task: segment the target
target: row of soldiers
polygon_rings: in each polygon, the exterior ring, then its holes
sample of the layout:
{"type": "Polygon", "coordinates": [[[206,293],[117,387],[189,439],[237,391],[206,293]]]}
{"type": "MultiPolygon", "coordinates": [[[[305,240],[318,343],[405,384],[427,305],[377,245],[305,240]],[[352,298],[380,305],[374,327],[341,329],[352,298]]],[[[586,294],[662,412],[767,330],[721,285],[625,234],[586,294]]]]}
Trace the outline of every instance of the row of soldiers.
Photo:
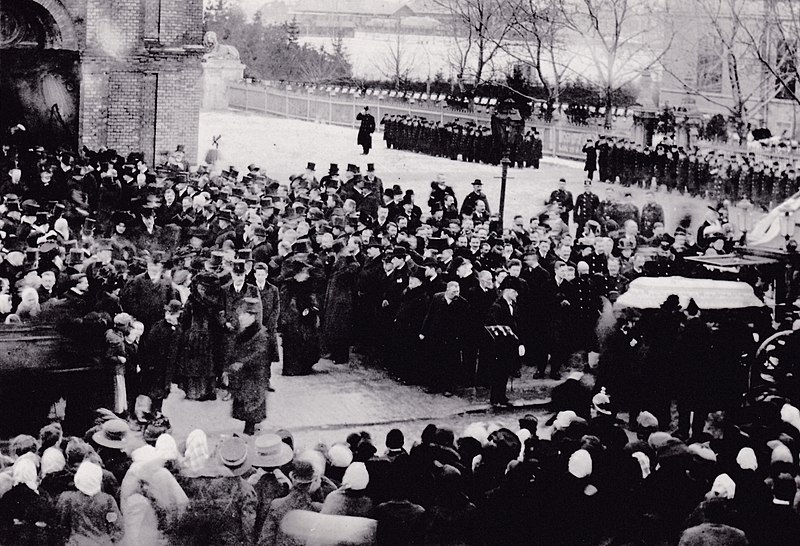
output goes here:
{"type": "Polygon", "coordinates": [[[614,182],[629,186],[633,184],[640,186],[649,185],[653,180],[669,189],[712,198],[716,200],[730,199],[735,200],[747,199],[765,209],[773,207],[800,190],[796,166],[787,160],[779,161],[756,156],[755,152],[741,153],[724,153],[712,149],[702,150],[695,146],[688,148],[675,145],[669,138],[652,146],[641,145],[625,138],[601,135],[597,140],[589,138],[583,148],[585,155],[584,169],[591,180],[597,172],[601,181],[614,182]]]}
{"type": "MultiPolygon", "coordinates": [[[[473,120],[465,121],[457,119],[451,122],[433,121],[420,116],[385,114],[381,121],[387,147],[458,160],[498,165],[502,157],[503,151],[489,125],[478,124],[473,120]]],[[[519,143],[513,144],[508,151],[512,164],[521,167],[532,167],[538,169],[542,153],[542,139],[534,127],[526,132],[519,143]]]]}

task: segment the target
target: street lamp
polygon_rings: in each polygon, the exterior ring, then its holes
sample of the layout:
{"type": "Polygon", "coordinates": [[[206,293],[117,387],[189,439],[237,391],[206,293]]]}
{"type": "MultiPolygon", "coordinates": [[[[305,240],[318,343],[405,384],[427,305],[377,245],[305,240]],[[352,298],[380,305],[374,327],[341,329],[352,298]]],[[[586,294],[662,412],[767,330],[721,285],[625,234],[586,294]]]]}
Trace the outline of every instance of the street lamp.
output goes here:
{"type": "Polygon", "coordinates": [[[498,149],[502,151],[501,166],[501,188],[499,208],[501,230],[503,225],[508,166],[512,163],[509,157],[511,148],[518,146],[524,131],[524,121],[512,99],[505,99],[498,104],[491,118],[491,127],[495,143],[498,149]]]}

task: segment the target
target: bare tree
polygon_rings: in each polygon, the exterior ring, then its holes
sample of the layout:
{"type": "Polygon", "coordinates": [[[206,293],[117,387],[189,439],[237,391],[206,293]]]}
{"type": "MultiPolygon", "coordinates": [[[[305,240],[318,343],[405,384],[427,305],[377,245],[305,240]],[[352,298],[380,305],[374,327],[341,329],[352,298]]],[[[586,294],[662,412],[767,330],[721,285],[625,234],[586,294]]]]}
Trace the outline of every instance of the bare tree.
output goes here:
{"type": "Polygon", "coordinates": [[[504,52],[516,61],[534,71],[552,102],[558,102],[565,76],[575,55],[566,48],[566,35],[569,30],[564,15],[563,0],[517,0],[513,7],[511,28],[508,38],[501,46],[504,52]]]}
{"type": "Polygon", "coordinates": [[[474,62],[472,76],[477,87],[487,78],[485,72],[489,69],[494,58],[501,49],[503,43],[511,29],[511,15],[515,2],[503,0],[432,0],[437,4],[445,8],[450,12],[454,28],[455,55],[457,76],[462,79],[466,76],[467,68],[474,62]]]}
{"type": "Polygon", "coordinates": [[[564,3],[565,22],[588,41],[588,56],[597,71],[598,81],[603,91],[605,106],[605,128],[611,128],[613,121],[613,99],[614,93],[635,80],[644,72],[658,65],[671,46],[674,36],[668,17],[663,17],[663,12],[656,9],[657,2],[650,0],[582,0],[578,2],[564,3]]]}
{"type": "Polygon", "coordinates": [[[413,71],[417,64],[416,56],[405,48],[399,28],[395,38],[388,46],[385,55],[374,65],[384,77],[391,79],[394,83],[396,89],[400,89],[401,83],[409,79],[409,75],[413,71]]]}
{"type": "Polygon", "coordinates": [[[763,33],[756,32],[748,25],[742,24],[743,29],[759,63],[766,72],[775,79],[781,98],[789,99],[800,105],[800,4],[794,0],[763,0],[763,33]]]}
{"type": "Polygon", "coordinates": [[[690,9],[679,14],[679,21],[686,21],[685,27],[692,33],[699,32],[694,39],[687,39],[678,31],[681,39],[677,40],[675,54],[669,63],[663,63],[664,68],[687,92],[724,109],[735,126],[737,134],[743,139],[753,114],[779,95],[782,87],[773,74],[766,70],[759,69],[756,62],[765,39],[767,29],[766,20],[754,9],[754,4],[749,0],[693,0],[685,4],[690,9]],[[723,76],[726,74],[730,95],[723,93],[723,76]],[[687,64],[696,68],[686,71],[681,69],[687,64]]]}

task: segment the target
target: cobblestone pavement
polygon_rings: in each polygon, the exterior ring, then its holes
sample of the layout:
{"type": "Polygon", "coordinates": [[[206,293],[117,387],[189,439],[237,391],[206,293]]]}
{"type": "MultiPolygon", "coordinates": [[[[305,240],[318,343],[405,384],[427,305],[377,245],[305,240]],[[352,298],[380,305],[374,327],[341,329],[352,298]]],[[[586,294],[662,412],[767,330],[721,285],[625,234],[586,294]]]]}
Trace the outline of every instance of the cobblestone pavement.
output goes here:
{"type": "MultiPolygon", "coordinates": [[[[428,422],[453,428],[457,433],[471,422],[497,420],[515,428],[517,419],[527,412],[543,413],[531,406],[546,399],[556,380],[532,380],[533,369],[523,369],[521,378],[516,379],[509,393],[510,398],[526,404],[526,407],[494,411],[487,403],[488,395],[485,389],[463,389],[451,397],[427,393],[421,387],[401,384],[393,380],[382,370],[363,366],[355,361],[345,365],[335,365],[325,358],[316,365],[313,375],[286,377],[280,375],[280,364],[273,364],[272,385],[277,391],[268,395],[268,418],[262,425],[263,430],[289,429],[293,434],[298,446],[310,446],[320,441],[327,443],[343,440],[350,431],[369,430],[381,450],[386,432],[395,426],[407,433],[408,440],[416,439],[428,422]]],[[[202,428],[211,436],[241,432],[244,424],[231,418],[231,402],[220,400],[206,402],[188,401],[178,389],[164,402],[164,412],[170,418],[176,438],[183,439],[193,428],[202,428]]]]}

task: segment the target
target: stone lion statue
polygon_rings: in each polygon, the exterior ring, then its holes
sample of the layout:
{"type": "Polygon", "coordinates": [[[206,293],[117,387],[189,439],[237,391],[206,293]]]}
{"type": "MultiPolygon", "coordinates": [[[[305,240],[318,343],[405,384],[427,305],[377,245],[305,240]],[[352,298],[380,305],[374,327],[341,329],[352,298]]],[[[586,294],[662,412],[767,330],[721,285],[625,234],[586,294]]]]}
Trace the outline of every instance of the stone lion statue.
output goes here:
{"type": "Polygon", "coordinates": [[[203,58],[210,59],[227,59],[238,60],[240,59],[240,55],[236,47],[229,45],[220,44],[217,37],[216,33],[212,31],[207,31],[204,36],[203,41],[206,51],[203,58]]]}

